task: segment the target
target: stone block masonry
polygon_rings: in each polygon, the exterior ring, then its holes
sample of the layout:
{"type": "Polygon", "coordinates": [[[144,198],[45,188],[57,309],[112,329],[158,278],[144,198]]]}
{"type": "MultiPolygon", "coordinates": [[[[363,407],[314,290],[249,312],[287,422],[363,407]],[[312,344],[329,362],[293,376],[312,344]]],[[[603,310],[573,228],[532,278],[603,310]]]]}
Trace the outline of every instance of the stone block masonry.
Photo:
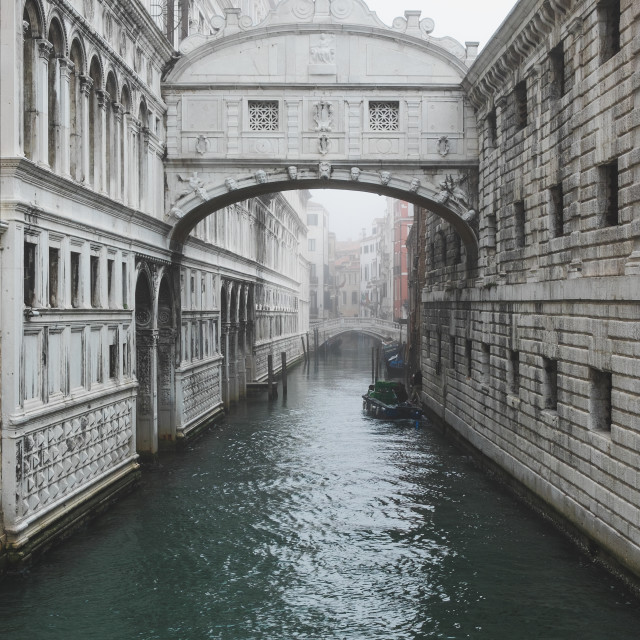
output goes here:
{"type": "Polygon", "coordinates": [[[450,227],[435,216],[428,217],[425,242],[428,249],[422,298],[424,401],[430,410],[536,501],[636,582],[640,582],[640,196],[637,186],[640,182],[640,93],[637,88],[639,22],[636,1],[520,2],[462,81],[476,109],[480,132],[478,278],[468,281],[447,248],[456,241],[450,227]]]}

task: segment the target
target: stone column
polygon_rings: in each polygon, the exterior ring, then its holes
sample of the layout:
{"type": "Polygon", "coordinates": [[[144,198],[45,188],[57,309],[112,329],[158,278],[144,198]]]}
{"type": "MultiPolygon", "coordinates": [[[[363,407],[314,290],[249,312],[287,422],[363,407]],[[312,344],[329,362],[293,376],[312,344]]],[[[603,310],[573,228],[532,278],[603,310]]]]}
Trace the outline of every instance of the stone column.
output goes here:
{"type": "Polygon", "coordinates": [[[113,111],[114,137],[112,159],[111,176],[113,187],[111,194],[113,199],[123,201],[124,197],[122,186],[122,172],[123,168],[121,163],[123,138],[122,134],[123,110],[121,103],[113,102],[111,106],[113,111]]]}
{"type": "Polygon", "coordinates": [[[289,159],[298,158],[300,154],[300,100],[285,100],[286,116],[287,153],[289,159]]]}
{"type": "Polygon", "coordinates": [[[237,155],[240,151],[239,143],[240,127],[240,100],[236,99],[226,99],[227,120],[226,125],[227,155],[237,155]]]}
{"type": "Polygon", "coordinates": [[[53,44],[45,40],[37,40],[38,52],[37,67],[35,83],[35,115],[36,123],[34,128],[36,153],[34,153],[34,161],[43,165],[48,166],[48,66],[50,57],[53,50],[53,44]]]}
{"type": "Polygon", "coordinates": [[[89,131],[89,114],[90,104],[89,99],[93,82],[89,76],[79,76],[80,86],[80,103],[81,115],[80,113],[81,130],[78,141],[78,161],[81,166],[81,181],[93,185],[93,176],[89,176],[89,154],[90,150],[89,131]]]}
{"type": "Polygon", "coordinates": [[[139,143],[141,146],[140,161],[142,164],[140,171],[139,187],[140,193],[140,210],[148,213],[150,200],[149,195],[149,165],[150,143],[150,132],[147,127],[143,127],[141,137],[139,143]]]}
{"type": "Polygon", "coordinates": [[[105,195],[108,193],[106,164],[107,160],[107,152],[106,133],[107,125],[106,121],[107,117],[107,111],[109,100],[109,94],[103,90],[96,90],[99,112],[99,120],[96,124],[96,129],[100,131],[100,138],[98,144],[94,141],[95,148],[97,156],[95,159],[95,169],[97,176],[94,182],[94,189],[105,195]]]}
{"type": "Polygon", "coordinates": [[[60,106],[59,139],[60,143],[59,170],[64,177],[70,177],[70,102],[71,98],[70,91],[70,76],[73,71],[75,66],[71,60],[66,58],[60,58],[58,61],[60,73],[60,96],[59,94],[60,106]]]}
{"type": "Polygon", "coordinates": [[[406,125],[407,136],[406,140],[407,150],[408,157],[419,157],[421,144],[421,128],[420,126],[422,101],[417,99],[407,101],[407,118],[406,125]]]}
{"type": "Polygon", "coordinates": [[[135,117],[129,114],[127,121],[129,129],[129,158],[128,173],[131,173],[128,180],[128,186],[129,192],[127,201],[130,206],[138,208],[139,202],[139,148],[141,124],[135,117]]]}
{"type": "Polygon", "coordinates": [[[362,154],[362,141],[363,133],[362,110],[362,100],[347,100],[348,115],[347,122],[347,136],[348,142],[347,153],[349,157],[359,158],[362,154]]]}

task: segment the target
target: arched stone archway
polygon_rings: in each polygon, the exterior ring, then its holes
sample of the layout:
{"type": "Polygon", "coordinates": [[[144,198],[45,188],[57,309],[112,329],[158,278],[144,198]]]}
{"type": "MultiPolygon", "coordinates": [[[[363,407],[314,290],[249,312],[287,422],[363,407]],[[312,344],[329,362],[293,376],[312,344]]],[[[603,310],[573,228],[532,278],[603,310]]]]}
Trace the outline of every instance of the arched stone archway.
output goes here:
{"type": "Polygon", "coordinates": [[[455,179],[451,173],[443,177],[438,186],[425,181],[420,170],[415,170],[411,173],[394,174],[390,171],[375,169],[359,170],[358,181],[352,179],[352,167],[337,166],[324,162],[314,166],[274,169],[264,176],[249,175],[238,179],[227,179],[224,184],[206,184],[197,177],[189,182],[191,190],[186,192],[169,211],[168,219],[173,222],[170,243],[173,250],[179,253],[189,233],[195,226],[214,211],[241,201],[271,193],[301,189],[316,189],[327,188],[366,192],[385,195],[424,207],[437,214],[452,225],[465,245],[469,272],[475,266],[478,250],[475,210],[470,208],[463,194],[456,184],[470,180],[467,173],[455,179]]]}

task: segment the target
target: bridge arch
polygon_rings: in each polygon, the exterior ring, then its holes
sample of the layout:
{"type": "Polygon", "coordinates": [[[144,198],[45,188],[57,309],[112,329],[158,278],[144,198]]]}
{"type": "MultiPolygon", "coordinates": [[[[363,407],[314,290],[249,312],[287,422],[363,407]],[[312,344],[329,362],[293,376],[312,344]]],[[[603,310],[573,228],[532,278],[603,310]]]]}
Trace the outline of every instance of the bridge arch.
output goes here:
{"type": "Polygon", "coordinates": [[[452,225],[465,245],[467,258],[467,270],[476,264],[478,249],[478,241],[473,225],[475,211],[469,208],[444,186],[436,186],[417,177],[418,172],[397,174],[376,168],[365,169],[349,166],[334,166],[330,163],[323,162],[313,166],[299,167],[295,165],[266,171],[263,168],[239,178],[227,177],[224,182],[216,184],[205,184],[196,177],[191,182],[192,191],[178,200],[169,212],[168,217],[173,223],[170,235],[170,247],[175,252],[180,252],[189,234],[196,225],[213,212],[227,206],[255,197],[277,192],[301,189],[333,189],[365,192],[388,196],[427,208],[452,225]]]}

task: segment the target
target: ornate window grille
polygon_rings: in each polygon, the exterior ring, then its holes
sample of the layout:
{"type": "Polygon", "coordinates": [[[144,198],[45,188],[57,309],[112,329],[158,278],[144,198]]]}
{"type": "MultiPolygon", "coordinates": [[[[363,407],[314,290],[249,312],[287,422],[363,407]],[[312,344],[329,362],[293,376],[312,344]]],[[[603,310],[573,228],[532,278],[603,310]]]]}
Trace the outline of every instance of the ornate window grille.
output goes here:
{"type": "Polygon", "coordinates": [[[249,128],[253,131],[277,131],[279,128],[279,106],[278,101],[269,101],[249,101],[248,105],[249,111],[249,128]]]}
{"type": "Polygon", "coordinates": [[[370,130],[375,131],[397,131],[399,128],[399,102],[393,101],[387,101],[383,102],[369,102],[369,118],[370,130]]]}

